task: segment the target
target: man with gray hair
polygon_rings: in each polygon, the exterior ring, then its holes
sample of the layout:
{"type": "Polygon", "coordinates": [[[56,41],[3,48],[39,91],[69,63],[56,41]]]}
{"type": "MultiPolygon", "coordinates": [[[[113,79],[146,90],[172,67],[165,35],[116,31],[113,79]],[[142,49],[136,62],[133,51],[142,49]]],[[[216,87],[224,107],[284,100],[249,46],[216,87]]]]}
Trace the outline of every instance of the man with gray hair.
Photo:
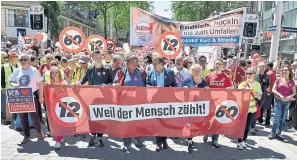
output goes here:
{"type": "Polygon", "coordinates": [[[120,55],[114,55],[112,61],[113,59],[113,62],[111,66],[112,72],[112,79],[114,80],[116,75],[119,70],[121,70],[122,66],[121,68],[122,58],[120,55]]]}

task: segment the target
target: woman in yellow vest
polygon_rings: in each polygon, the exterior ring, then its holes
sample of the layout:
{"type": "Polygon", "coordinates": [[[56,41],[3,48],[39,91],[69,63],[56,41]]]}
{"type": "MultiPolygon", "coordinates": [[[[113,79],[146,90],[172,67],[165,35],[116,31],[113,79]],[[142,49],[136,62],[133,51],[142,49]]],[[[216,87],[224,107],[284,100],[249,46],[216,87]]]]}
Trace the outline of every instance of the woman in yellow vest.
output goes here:
{"type": "Polygon", "coordinates": [[[247,119],[246,125],[243,138],[239,138],[238,141],[237,147],[240,151],[241,150],[244,148],[246,148],[246,144],[245,142],[247,138],[251,125],[252,122],[255,117],[257,111],[257,107],[256,106],[257,100],[260,100],[262,96],[262,92],[260,83],[256,81],[255,82],[256,69],[254,68],[248,68],[246,72],[247,80],[238,85],[238,89],[251,89],[252,91],[252,95],[250,101],[247,119]]]}

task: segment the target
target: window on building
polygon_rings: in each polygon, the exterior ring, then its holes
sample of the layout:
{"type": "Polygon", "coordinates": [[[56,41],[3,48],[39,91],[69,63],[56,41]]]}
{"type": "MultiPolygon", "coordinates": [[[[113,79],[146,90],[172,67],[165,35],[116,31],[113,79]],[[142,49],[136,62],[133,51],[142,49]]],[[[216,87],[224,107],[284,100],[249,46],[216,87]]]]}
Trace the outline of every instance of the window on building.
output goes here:
{"type": "Polygon", "coordinates": [[[29,27],[29,14],[27,10],[12,10],[8,9],[7,12],[7,17],[6,26],[11,27],[29,27]]]}

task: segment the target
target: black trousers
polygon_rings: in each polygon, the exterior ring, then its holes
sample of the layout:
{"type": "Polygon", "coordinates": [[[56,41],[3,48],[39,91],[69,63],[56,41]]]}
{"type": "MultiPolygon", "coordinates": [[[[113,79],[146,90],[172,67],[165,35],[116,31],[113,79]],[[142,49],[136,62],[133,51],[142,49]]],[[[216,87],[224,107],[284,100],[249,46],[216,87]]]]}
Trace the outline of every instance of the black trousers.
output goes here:
{"type": "Polygon", "coordinates": [[[263,121],[263,117],[265,110],[267,114],[266,113],[265,123],[266,125],[270,125],[271,113],[271,106],[274,106],[274,95],[272,94],[269,95],[264,95],[262,96],[266,96],[266,100],[264,99],[260,100],[262,101],[261,104],[261,114],[259,118],[258,117],[258,121],[263,121]]]}
{"type": "MultiPolygon", "coordinates": [[[[292,127],[297,130],[297,107],[296,106],[294,106],[293,114],[292,114],[292,127]]],[[[296,105],[296,104],[295,104],[296,105]]]]}
{"type": "Polygon", "coordinates": [[[247,120],[246,124],[243,138],[239,138],[238,141],[239,143],[243,141],[247,141],[246,140],[248,136],[248,134],[250,130],[252,122],[253,121],[256,114],[257,113],[248,113],[247,118],[247,120]]]}
{"type": "Polygon", "coordinates": [[[161,145],[161,144],[166,142],[167,138],[168,137],[163,137],[157,136],[156,139],[156,143],[157,145],[161,145]]]}
{"type": "Polygon", "coordinates": [[[25,137],[30,137],[30,131],[28,119],[28,114],[30,114],[32,121],[34,127],[37,132],[41,132],[41,127],[39,113],[38,115],[39,111],[39,110],[38,106],[37,106],[39,102],[39,98],[37,98],[38,96],[37,92],[32,93],[34,94],[34,98],[36,111],[35,112],[25,113],[19,113],[21,122],[21,124],[24,134],[25,137]]]}
{"type": "Polygon", "coordinates": [[[91,133],[92,136],[99,137],[103,137],[103,133],[91,133]]]}

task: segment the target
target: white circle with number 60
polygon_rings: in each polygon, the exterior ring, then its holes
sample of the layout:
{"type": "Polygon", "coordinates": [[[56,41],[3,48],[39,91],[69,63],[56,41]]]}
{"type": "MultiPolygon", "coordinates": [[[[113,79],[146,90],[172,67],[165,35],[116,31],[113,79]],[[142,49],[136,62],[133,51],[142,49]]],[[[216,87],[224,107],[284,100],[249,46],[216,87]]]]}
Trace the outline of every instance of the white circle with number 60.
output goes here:
{"type": "Polygon", "coordinates": [[[62,105],[58,102],[55,107],[55,112],[57,117],[62,121],[66,123],[74,123],[78,121],[82,116],[83,114],[83,110],[81,105],[75,98],[71,97],[64,97],[60,99],[65,105],[62,105]],[[65,108],[66,106],[67,108],[67,109],[65,108]]]}
{"type": "Polygon", "coordinates": [[[215,118],[219,123],[226,124],[234,122],[238,117],[239,113],[239,107],[237,103],[235,101],[231,100],[224,100],[226,101],[222,101],[219,105],[216,106],[215,118]],[[226,113],[227,112],[229,113],[226,113]]]}

